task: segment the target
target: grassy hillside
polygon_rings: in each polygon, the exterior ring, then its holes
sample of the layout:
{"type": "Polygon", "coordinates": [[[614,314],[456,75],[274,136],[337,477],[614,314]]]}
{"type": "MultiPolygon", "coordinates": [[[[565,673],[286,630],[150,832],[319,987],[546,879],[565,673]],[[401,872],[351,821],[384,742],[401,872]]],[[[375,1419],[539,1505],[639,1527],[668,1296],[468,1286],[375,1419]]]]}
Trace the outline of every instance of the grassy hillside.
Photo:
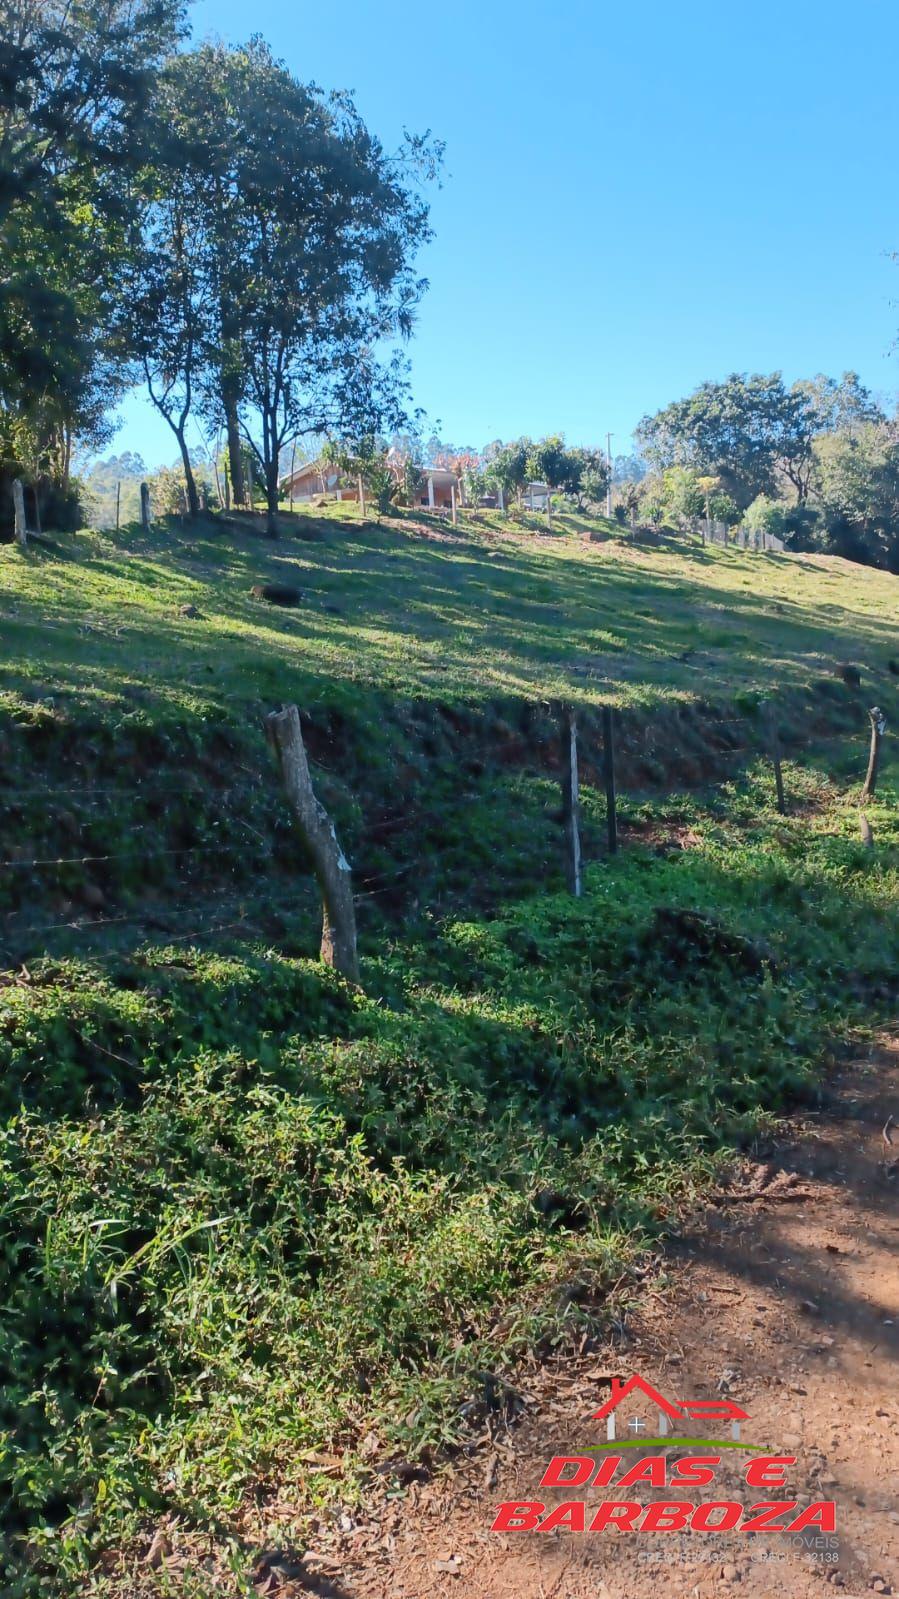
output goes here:
{"type": "Polygon", "coordinates": [[[426,1471],[480,1435],[522,1350],[591,1337],[612,1280],[637,1293],[633,1263],[734,1150],[763,1147],[772,1114],[796,1095],[815,1097],[829,1053],[882,1018],[897,1003],[899,842],[892,768],[869,812],[877,848],[862,847],[856,814],[867,705],[878,699],[892,717],[897,580],[834,561],[628,545],[602,524],[560,524],[553,537],[478,525],[349,526],[310,517],[275,544],[236,529],[76,537],[55,551],[2,552],[3,662],[0,1037],[0,1523],[4,1590],[14,1595],[249,1594],[256,1551],[308,1543],[311,1523],[381,1481],[403,1494],[411,1461],[426,1471]],[[304,861],[288,826],[258,722],[265,708],[293,697],[303,706],[316,783],[337,817],[359,891],[363,985],[349,990],[316,962],[317,913],[304,861]],[[582,707],[587,885],[580,902],[562,893],[554,700],[565,695],[582,707]],[[620,709],[624,849],[605,858],[594,709],[611,698],[620,709]],[[785,743],[789,816],[774,813],[761,702],[771,696],[785,743]],[[295,612],[274,611],[249,598],[255,581],[297,579],[307,597],[295,612]],[[182,1563],[151,1568],[143,1557],[160,1527],[182,1563]],[[860,665],[860,691],[833,676],[844,659],[860,665]]]}
{"type": "Polygon", "coordinates": [[[654,704],[731,694],[742,688],[805,689],[839,659],[861,657],[877,676],[896,649],[899,591],[895,577],[831,557],[756,556],[674,539],[644,548],[603,520],[555,516],[551,534],[540,517],[517,529],[487,512],[454,531],[438,518],[380,526],[360,523],[354,507],[339,507],[330,516],[302,514],[283,519],[283,538],[274,543],[232,527],[187,534],[175,523],[145,538],[132,526],[119,536],[84,533],[23,559],[9,546],[0,550],[3,638],[2,687],[8,693],[61,695],[87,709],[129,714],[228,715],[271,694],[354,705],[371,692],[470,704],[511,696],[539,698],[572,694],[585,703],[654,704]],[[255,582],[295,582],[306,596],[296,612],[282,612],[249,597],[255,582]],[[199,623],[178,615],[184,603],[201,609],[199,623]]]}

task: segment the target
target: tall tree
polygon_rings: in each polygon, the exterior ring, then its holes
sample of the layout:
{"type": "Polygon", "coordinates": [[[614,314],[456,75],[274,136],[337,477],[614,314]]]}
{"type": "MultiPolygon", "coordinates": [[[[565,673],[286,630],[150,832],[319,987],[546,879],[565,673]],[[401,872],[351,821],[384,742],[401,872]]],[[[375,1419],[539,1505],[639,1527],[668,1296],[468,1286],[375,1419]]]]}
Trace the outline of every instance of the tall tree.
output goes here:
{"type": "MultiPolygon", "coordinates": [[[[326,431],[357,434],[398,426],[398,366],[382,369],[372,353],[385,339],[410,332],[415,306],[426,284],[413,273],[412,256],[429,235],[428,211],[418,185],[438,168],[442,149],[428,137],[407,140],[392,157],[365,127],[349,96],[329,96],[297,82],[258,38],[239,50],[212,45],[176,58],[168,75],[185,166],[198,174],[192,190],[198,206],[191,233],[192,261],[204,278],[190,304],[213,314],[192,392],[210,421],[226,423],[234,488],[239,492],[239,453],[235,448],[235,423],[255,459],[265,486],[270,531],[276,531],[280,460],[289,440],[326,431]]],[[[182,360],[196,359],[198,344],[182,345],[182,360]]],[[[182,278],[173,287],[172,311],[186,302],[177,300],[182,278]]],[[[184,363],[178,393],[186,396],[187,371],[184,363]]]]}
{"type": "Polygon", "coordinates": [[[825,547],[849,558],[899,572],[899,442],[895,425],[865,421],[850,431],[824,436],[816,447],[814,494],[823,519],[825,547]]]}
{"type": "Polygon", "coordinates": [[[62,0],[6,0],[3,10],[4,41],[0,61],[0,219],[4,245],[0,261],[0,423],[8,456],[25,452],[37,473],[46,472],[66,487],[75,437],[103,437],[105,413],[125,376],[111,326],[126,224],[133,201],[133,181],[143,154],[144,117],[157,64],[177,40],[183,17],[183,0],[81,0],[77,7],[62,0]]]}

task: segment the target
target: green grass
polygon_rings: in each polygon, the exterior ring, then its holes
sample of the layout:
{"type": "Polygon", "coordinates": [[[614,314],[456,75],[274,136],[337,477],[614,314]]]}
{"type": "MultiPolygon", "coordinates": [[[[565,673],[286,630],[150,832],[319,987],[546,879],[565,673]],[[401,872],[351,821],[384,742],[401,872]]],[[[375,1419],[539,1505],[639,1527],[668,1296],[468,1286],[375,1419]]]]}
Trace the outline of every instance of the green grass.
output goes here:
{"type": "Polygon", "coordinates": [[[751,777],[705,806],[684,795],[652,813],[661,831],[690,824],[695,844],[685,851],[638,847],[589,872],[585,899],[544,895],[489,921],[456,919],[367,956],[364,992],[349,992],[318,966],[239,939],[218,952],[145,943],[99,962],[39,962],[0,998],[4,1379],[7,1593],[72,1592],[101,1552],[122,1549],[165,1514],[177,1515],[185,1536],[265,1538],[270,1498],[295,1504],[297,1521],[334,1482],[313,1469],[322,1450],[340,1460],[339,1494],[350,1497],[376,1464],[440,1452],[469,1440],[491,1400],[481,1372],[502,1373],[539,1336],[564,1344],[589,1329],[606,1285],[707,1178],[719,1156],[764,1138],[772,1113],[792,1097],[815,1094],[825,1052],[895,998],[898,835],[892,795],[871,812],[880,850],[861,848],[853,813],[816,772],[794,772],[790,787],[819,805],[815,818],[780,819],[765,807],[766,780],[751,777]],[[703,912],[724,929],[707,948],[658,933],[661,907],[703,912]],[[374,1436],[376,1463],[358,1448],[374,1436]]]}
{"type": "Polygon", "coordinates": [[[892,716],[896,579],[838,562],[584,539],[609,527],[572,518],[510,530],[488,514],[453,532],[437,519],[365,527],[342,511],[289,524],[311,536],[269,543],[240,530],[77,535],[54,552],[0,550],[3,629],[0,1094],[0,1569],[11,1596],[204,1592],[205,1577],[132,1572],[154,1526],[173,1516],[187,1546],[210,1540],[231,1570],[229,1591],[247,1595],[254,1548],[305,1539],[311,1510],[362,1494],[374,1471],[411,1458],[435,1463],[477,1436],[523,1350],[578,1342],[602,1321],[606,1292],[736,1150],[762,1146],[780,1107],[818,1093],[826,1058],[887,1014],[897,997],[899,833],[891,768],[870,814],[877,849],[861,847],[855,800],[864,763],[865,705],[877,698],[892,716]],[[260,735],[261,712],[293,697],[302,705],[317,783],[350,853],[359,900],[363,986],[350,991],[316,962],[316,901],[260,735]],[[555,700],[564,695],[581,707],[587,893],[579,902],[562,893],[555,700]],[[623,853],[604,860],[595,706],[611,698],[620,707],[623,853]],[[772,698],[786,742],[791,816],[775,815],[758,705],[772,698]],[[291,577],[308,596],[297,612],[275,612],[249,599],[253,582],[291,577]],[[835,661],[863,667],[861,695],[833,679],[835,661]],[[686,910],[710,919],[693,935],[672,914],[686,910]]]}
{"type": "Polygon", "coordinates": [[[615,524],[556,516],[553,533],[508,529],[490,512],[454,532],[436,518],[397,525],[362,524],[343,507],[332,516],[282,518],[286,535],[276,544],[232,528],[187,533],[175,522],[145,538],[132,527],[117,536],[84,533],[60,542],[59,554],[0,548],[1,686],[7,695],[48,695],[125,719],[175,713],[197,718],[228,716],[273,696],[348,706],[373,693],[426,701],[480,703],[490,699],[575,695],[583,703],[653,704],[769,687],[801,691],[840,660],[860,658],[878,678],[895,648],[899,592],[895,577],[833,558],[755,555],[675,541],[648,549],[614,536],[592,543],[583,534],[611,535],[615,524]],[[249,598],[255,581],[296,581],[307,597],[296,611],[281,611],[249,598]],[[178,616],[186,602],[203,611],[200,622],[178,616]],[[296,528],[316,534],[315,542],[291,536],[296,528]]]}

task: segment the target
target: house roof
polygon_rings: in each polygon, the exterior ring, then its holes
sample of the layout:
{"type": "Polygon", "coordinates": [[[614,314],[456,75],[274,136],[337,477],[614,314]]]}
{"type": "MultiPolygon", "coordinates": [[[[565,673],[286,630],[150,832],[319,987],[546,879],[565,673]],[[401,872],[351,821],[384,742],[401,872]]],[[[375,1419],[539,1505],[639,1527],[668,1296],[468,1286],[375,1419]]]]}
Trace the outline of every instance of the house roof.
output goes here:
{"type": "Polygon", "coordinates": [[[320,472],[324,464],[318,457],[317,459],[299,465],[279,478],[279,483],[284,484],[313,472],[320,472]]]}

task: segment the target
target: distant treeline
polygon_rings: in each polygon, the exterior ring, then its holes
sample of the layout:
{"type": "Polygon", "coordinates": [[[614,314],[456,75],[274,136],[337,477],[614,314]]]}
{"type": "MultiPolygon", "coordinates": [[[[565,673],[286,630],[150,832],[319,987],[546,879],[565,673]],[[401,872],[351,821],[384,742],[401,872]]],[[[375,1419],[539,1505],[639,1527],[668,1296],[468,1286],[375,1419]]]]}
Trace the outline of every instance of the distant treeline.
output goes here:
{"type": "Polygon", "coordinates": [[[835,381],[822,375],[786,386],[781,375],[732,375],[723,382],[705,382],[692,394],[641,420],[636,436],[640,455],[617,472],[616,497],[629,514],[651,522],[687,523],[705,514],[752,531],[773,533],[795,550],[822,550],[899,573],[899,417],[887,414],[851,371],[835,381]]]}

